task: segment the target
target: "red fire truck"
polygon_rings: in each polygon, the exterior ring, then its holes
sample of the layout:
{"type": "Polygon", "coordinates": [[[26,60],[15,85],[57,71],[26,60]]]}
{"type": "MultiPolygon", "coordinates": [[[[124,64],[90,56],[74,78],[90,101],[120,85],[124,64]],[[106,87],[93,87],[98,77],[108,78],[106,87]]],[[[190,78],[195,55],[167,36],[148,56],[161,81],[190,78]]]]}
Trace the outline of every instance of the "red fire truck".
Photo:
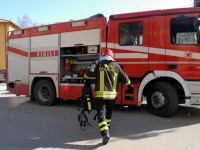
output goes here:
{"type": "MultiPolygon", "coordinates": [[[[191,105],[200,103],[200,8],[193,8],[187,8],[139,12],[123,14],[111,15],[108,20],[103,15],[98,14],[89,18],[80,20],[41,26],[13,31],[9,34],[7,53],[7,89],[11,92],[17,95],[23,95],[30,96],[31,99],[35,99],[40,105],[51,105],[58,99],[76,99],[81,97],[81,92],[83,85],[83,74],[85,67],[93,61],[98,60],[102,51],[106,48],[111,48],[114,52],[114,58],[126,72],[130,78],[135,90],[134,94],[125,94],[126,85],[120,84],[116,104],[127,105],[133,105],[140,106],[145,100],[150,111],[159,116],[166,117],[173,115],[176,111],[179,104],[186,104],[191,105]]],[[[95,78],[91,78],[92,83],[95,78]]]]}

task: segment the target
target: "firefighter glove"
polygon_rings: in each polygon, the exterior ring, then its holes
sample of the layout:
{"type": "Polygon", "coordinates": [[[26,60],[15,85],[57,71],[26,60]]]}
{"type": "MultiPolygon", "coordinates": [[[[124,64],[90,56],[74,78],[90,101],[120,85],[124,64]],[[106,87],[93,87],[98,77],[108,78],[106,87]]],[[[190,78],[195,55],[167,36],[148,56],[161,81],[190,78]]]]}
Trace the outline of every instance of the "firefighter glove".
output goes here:
{"type": "Polygon", "coordinates": [[[126,92],[125,90],[126,94],[134,94],[134,88],[130,83],[127,87],[126,92]]]}

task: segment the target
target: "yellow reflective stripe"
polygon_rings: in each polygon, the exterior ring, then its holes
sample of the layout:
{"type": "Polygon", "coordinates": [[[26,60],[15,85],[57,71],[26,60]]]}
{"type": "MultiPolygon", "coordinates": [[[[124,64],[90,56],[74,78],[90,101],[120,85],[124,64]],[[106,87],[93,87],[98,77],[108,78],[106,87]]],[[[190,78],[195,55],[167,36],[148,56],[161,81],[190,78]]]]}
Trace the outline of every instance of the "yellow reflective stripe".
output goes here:
{"type": "Polygon", "coordinates": [[[84,78],[89,79],[90,77],[85,74],[84,73],[84,78]]]}
{"type": "Polygon", "coordinates": [[[92,103],[88,102],[88,110],[91,110],[91,104],[92,103]]]}
{"type": "Polygon", "coordinates": [[[95,95],[96,98],[107,98],[114,99],[118,96],[114,95],[95,95]]]}
{"type": "Polygon", "coordinates": [[[100,131],[108,130],[110,129],[106,126],[101,128],[100,127],[100,131]]]}
{"type": "Polygon", "coordinates": [[[113,88],[116,92],[117,83],[117,79],[118,73],[116,72],[114,72],[114,79],[113,88]]]}
{"type": "Polygon", "coordinates": [[[95,94],[98,95],[117,95],[117,92],[115,91],[95,91],[95,94]]]}
{"type": "Polygon", "coordinates": [[[111,122],[111,119],[106,119],[106,122],[109,123],[111,122]]]}
{"type": "Polygon", "coordinates": [[[95,97],[99,98],[97,97],[102,98],[116,98],[117,96],[117,92],[115,91],[111,92],[113,91],[96,91],[95,93],[95,97]]]}
{"type": "Polygon", "coordinates": [[[99,123],[99,127],[103,125],[106,125],[107,123],[108,122],[104,121],[99,123]]]}
{"type": "MultiPolygon", "coordinates": [[[[87,102],[88,106],[88,110],[91,110],[91,102],[87,102]]],[[[91,98],[87,98],[87,101],[91,100],[89,99],[91,98]]]]}
{"type": "Polygon", "coordinates": [[[130,79],[126,84],[126,85],[130,85],[131,84],[130,79]]]}
{"type": "Polygon", "coordinates": [[[104,71],[100,71],[100,91],[104,91],[104,71]]]}
{"type": "Polygon", "coordinates": [[[106,119],[107,125],[107,127],[109,127],[111,122],[111,119],[106,119]]]}

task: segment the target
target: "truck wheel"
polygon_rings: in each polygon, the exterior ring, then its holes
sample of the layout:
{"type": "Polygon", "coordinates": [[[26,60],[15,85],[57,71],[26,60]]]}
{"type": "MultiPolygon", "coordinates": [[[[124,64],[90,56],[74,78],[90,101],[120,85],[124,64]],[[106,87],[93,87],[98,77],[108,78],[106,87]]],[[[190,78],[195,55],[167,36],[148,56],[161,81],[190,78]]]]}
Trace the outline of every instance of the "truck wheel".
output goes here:
{"type": "Polygon", "coordinates": [[[35,86],[34,89],[34,95],[37,102],[41,105],[45,106],[49,106],[54,104],[56,100],[56,93],[53,83],[49,80],[43,79],[39,81],[38,81],[35,86]]]}
{"type": "Polygon", "coordinates": [[[34,95],[31,95],[30,97],[30,101],[35,101],[35,99],[34,95]]]}
{"type": "Polygon", "coordinates": [[[150,112],[154,113],[156,115],[164,117],[168,117],[172,115],[177,111],[178,105],[178,97],[177,93],[173,87],[169,83],[165,82],[156,82],[158,83],[153,83],[149,90],[147,94],[147,101],[148,107],[150,112]]]}

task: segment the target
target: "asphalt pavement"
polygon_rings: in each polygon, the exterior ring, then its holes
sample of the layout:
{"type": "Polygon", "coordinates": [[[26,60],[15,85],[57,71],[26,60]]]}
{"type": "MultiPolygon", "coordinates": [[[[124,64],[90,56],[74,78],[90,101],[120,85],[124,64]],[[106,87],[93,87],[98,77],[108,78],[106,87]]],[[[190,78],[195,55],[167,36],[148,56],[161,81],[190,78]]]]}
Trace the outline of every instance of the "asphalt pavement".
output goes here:
{"type": "Polygon", "coordinates": [[[17,97],[13,94],[6,91],[5,85],[0,84],[0,134],[1,132],[0,141],[0,149],[5,150],[53,150],[74,149],[78,150],[87,149],[91,150],[95,149],[108,150],[185,150],[200,150],[200,144],[199,140],[200,136],[200,107],[198,106],[192,107],[180,106],[175,116],[168,118],[163,118],[152,115],[147,111],[146,106],[138,107],[126,107],[116,106],[113,113],[111,129],[111,141],[106,145],[102,145],[97,121],[93,120],[95,113],[94,111],[88,115],[89,121],[92,125],[87,127],[85,131],[80,130],[80,129],[77,117],[79,112],[77,102],[71,101],[60,101],[57,105],[49,107],[39,105],[35,102],[30,101],[28,97],[23,96],[17,97]]]}

